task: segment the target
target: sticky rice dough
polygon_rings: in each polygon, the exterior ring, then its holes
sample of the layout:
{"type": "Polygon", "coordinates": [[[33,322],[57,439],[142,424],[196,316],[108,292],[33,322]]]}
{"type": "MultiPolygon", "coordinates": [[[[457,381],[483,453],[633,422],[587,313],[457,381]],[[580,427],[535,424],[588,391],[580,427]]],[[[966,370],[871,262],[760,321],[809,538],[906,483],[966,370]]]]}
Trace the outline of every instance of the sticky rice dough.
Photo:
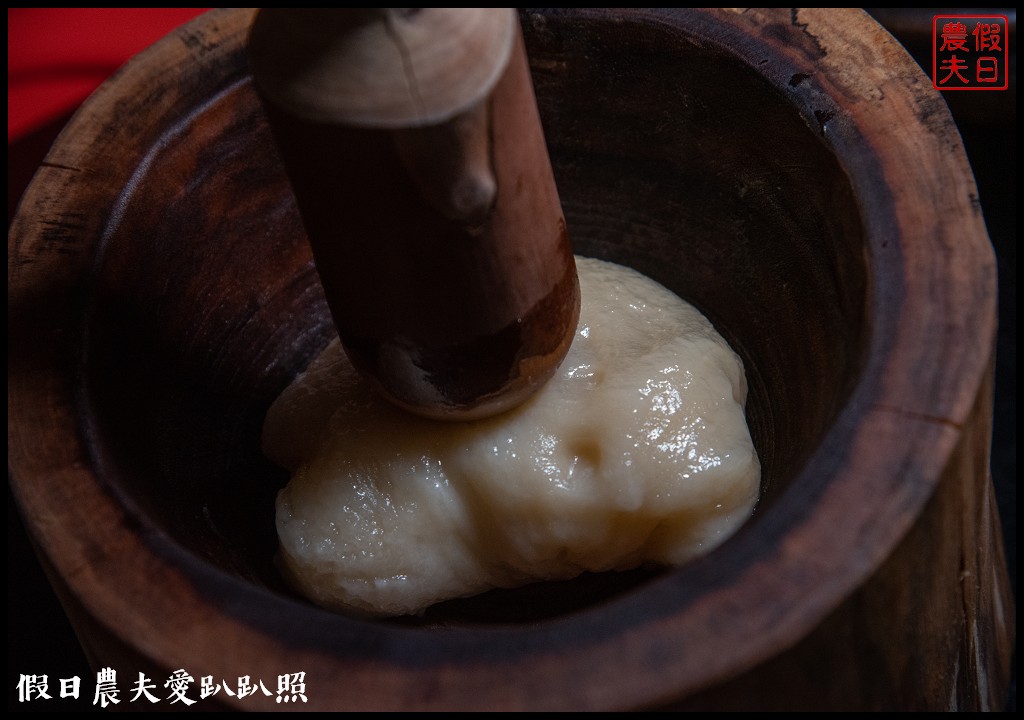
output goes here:
{"type": "Polygon", "coordinates": [[[647,563],[678,564],[717,546],[749,516],[758,496],[760,469],[744,418],[746,383],[741,362],[702,314],[668,290],[630,269],[594,259],[577,258],[582,294],[581,316],[572,348],[554,378],[524,405],[496,418],[464,423],[432,421],[407,414],[378,399],[353,370],[336,340],[272,405],[263,430],[266,455],[293,473],[276,503],[282,570],[297,589],[321,606],[381,616],[415,613],[439,601],[540,580],[567,579],[583,572],[633,568],[647,563]]]}

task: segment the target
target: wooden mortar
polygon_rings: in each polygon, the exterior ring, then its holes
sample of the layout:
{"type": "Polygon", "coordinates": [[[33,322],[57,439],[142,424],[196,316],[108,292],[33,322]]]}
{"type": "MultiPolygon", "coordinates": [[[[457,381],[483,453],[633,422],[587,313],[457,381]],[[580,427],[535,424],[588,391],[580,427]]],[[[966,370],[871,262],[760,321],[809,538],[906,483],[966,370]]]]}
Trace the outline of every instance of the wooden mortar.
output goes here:
{"type": "MultiPolygon", "coordinates": [[[[261,677],[271,688],[279,674],[305,672],[308,709],[999,709],[1008,685],[1015,617],[987,471],[995,320],[994,264],[966,158],[943,101],[898,44],[860,11],[800,10],[523,11],[526,45],[566,219],[578,251],[634,266],[705,309],[744,359],[750,384],[749,421],[764,468],[763,501],[742,531],[707,556],[678,569],[597,575],[441,604],[421,618],[389,622],[346,619],[290,595],[274,569],[273,499],[286,478],[259,453],[259,431],[269,403],[331,338],[333,326],[288,187],[248,74],[243,45],[253,16],[248,10],[218,10],[184,27],[130,63],[87,102],[56,143],[26,194],[9,236],[9,460],[14,491],[43,561],[94,665],[162,678],[183,667],[194,677],[261,677]]],[[[261,694],[224,705],[255,709],[284,708],[261,694]]]]}

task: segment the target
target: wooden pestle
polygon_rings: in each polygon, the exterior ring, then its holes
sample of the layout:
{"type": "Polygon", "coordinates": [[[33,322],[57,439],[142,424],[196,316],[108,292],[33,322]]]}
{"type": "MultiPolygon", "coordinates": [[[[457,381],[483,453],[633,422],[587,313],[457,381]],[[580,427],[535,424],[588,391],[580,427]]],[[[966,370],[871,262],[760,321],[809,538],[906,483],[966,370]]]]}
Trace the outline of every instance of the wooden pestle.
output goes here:
{"type": "Polygon", "coordinates": [[[249,43],[252,72],[295,194],[339,336],[351,361],[387,398],[410,411],[430,417],[459,420],[491,416],[522,403],[552,375],[570,347],[579,316],[579,290],[574,261],[543,136],[517,16],[507,9],[263,9],[256,18],[249,43]]]}

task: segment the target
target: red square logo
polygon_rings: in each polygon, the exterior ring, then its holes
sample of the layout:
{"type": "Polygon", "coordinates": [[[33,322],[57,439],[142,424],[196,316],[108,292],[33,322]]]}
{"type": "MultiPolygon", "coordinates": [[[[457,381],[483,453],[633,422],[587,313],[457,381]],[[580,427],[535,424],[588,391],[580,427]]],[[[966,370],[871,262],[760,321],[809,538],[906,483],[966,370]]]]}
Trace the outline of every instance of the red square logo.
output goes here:
{"type": "Polygon", "coordinates": [[[935,89],[943,91],[956,90],[1006,90],[1008,86],[1008,18],[1003,15],[935,15],[933,19],[932,35],[933,48],[932,78],[935,89]]]}

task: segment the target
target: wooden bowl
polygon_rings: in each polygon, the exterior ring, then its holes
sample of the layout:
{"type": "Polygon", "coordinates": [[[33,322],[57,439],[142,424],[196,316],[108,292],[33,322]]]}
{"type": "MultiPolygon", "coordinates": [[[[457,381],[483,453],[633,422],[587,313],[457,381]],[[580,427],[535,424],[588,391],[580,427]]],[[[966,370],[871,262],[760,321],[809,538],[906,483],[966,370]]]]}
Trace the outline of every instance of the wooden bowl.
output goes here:
{"type": "MultiPolygon", "coordinates": [[[[270,402],[328,341],[333,330],[289,190],[250,82],[243,48],[252,13],[226,9],[206,14],[133,60],[87,102],[53,147],[26,195],[9,237],[9,459],[15,496],[93,664],[158,679],[181,667],[197,679],[262,678],[273,695],[279,674],[304,672],[309,709],[939,708],[1000,706],[1007,685],[1014,616],[987,472],[995,307],[994,263],[964,151],[942,100],[898,44],[864,14],[853,11],[525,11],[522,18],[552,158],[576,251],[634,266],[704,308],[744,359],[751,388],[749,419],[764,468],[763,501],[743,530],[709,555],[678,569],[597,575],[446,603],[413,620],[354,620],[315,608],[286,589],[275,569],[274,496],[287,478],[259,452],[260,425],[270,402]]],[[[245,708],[286,707],[261,694],[201,701],[245,708]]]]}

